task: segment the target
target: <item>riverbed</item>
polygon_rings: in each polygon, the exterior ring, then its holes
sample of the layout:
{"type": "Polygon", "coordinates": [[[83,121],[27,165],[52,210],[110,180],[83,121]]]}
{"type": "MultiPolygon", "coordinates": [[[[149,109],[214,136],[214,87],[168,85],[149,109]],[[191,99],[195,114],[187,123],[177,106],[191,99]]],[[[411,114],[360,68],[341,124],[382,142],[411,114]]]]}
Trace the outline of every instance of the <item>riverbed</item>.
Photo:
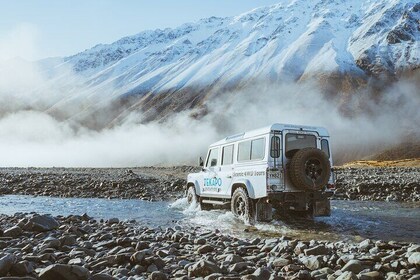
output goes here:
{"type": "Polygon", "coordinates": [[[184,198],[173,202],[152,202],[134,199],[67,198],[63,198],[36,196],[8,195],[0,197],[0,214],[12,215],[19,212],[24,213],[33,212],[65,216],[75,214],[80,215],[85,213],[97,219],[107,219],[113,217],[117,217],[122,220],[135,220],[151,227],[169,227],[177,225],[200,227],[204,230],[212,229],[219,229],[224,233],[241,237],[273,237],[286,236],[302,240],[309,240],[313,239],[333,241],[343,240],[360,241],[366,238],[420,243],[420,203],[411,203],[359,201],[332,201],[332,215],[328,217],[321,217],[313,219],[290,217],[284,217],[280,220],[275,220],[269,223],[258,223],[254,226],[248,225],[237,219],[228,211],[224,210],[200,211],[198,206],[189,206],[184,198]]]}

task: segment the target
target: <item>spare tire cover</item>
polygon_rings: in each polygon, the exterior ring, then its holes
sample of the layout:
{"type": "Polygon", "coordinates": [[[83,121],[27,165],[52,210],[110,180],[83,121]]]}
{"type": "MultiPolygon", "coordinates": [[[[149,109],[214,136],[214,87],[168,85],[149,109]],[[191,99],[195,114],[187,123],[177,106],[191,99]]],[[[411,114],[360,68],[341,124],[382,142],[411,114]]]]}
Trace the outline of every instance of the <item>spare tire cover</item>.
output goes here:
{"type": "Polygon", "coordinates": [[[331,167],[330,162],[328,156],[324,152],[319,149],[315,148],[305,148],[298,151],[293,157],[290,162],[288,173],[291,181],[294,186],[300,189],[311,190],[319,190],[327,184],[330,177],[331,171],[331,167]]]}

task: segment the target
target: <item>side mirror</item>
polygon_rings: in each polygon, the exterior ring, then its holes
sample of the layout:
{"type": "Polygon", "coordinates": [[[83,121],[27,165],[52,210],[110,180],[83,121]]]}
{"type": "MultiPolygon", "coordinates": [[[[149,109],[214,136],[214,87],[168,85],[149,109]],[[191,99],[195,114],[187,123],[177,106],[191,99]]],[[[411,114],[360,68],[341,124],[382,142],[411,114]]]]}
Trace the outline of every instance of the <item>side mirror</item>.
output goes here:
{"type": "Polygon", "coordinates": [[[202,167],[204,166],[204,163],[202,158],[200,156],[199,159],[199,166],[202,167]]]}

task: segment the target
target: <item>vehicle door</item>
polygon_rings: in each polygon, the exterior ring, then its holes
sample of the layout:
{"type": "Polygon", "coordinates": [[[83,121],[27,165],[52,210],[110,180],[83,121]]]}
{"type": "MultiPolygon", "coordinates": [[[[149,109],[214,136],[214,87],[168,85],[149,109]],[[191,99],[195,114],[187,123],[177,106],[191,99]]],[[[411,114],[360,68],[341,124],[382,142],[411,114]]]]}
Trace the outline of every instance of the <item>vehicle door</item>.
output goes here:
{"type": "Polygon", "coordinates": [[[234,152],[234,144],[228,144],[230,145],[223,146],[221,152],[221,164],[219,173],[218,173],[220,178],[222,182],[221,191],[222,194],[226,195],[230,194],[230,187],[232,183],[232,180],[234,168],[233,162],[234,152]]]}
{"type": "Polygon", "coordinates": [[[216,194],[220,193],[222,185],[222,180],[219,175],[220,169],[220,163],[221,151],[220,147],[213,147],[215,148],[210,148],[207,159],[205,165],[205,170],[202,183],[201,190],[202,195],[207,196],[212,196],[216,194]]]}

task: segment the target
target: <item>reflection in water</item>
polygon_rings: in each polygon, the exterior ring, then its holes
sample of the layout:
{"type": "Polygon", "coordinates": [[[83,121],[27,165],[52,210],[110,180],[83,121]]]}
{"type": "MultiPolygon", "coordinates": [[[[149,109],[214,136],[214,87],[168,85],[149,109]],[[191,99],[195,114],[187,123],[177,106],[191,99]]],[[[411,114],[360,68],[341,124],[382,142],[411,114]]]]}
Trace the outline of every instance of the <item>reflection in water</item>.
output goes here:
{"type": "Polygon", "coordinates": [[[205,229],[218,229],[225,233],[246,237],[276,237],[284,235],[293,238],[308,240],[313,239],[336,240],[350,240],[359,241],[367,238],[413,242],[420,242],[420,203],[411,203],[413,204],[389,202],[346,201],[332,201],[332,216],[312,219],[292,216],[284,216],[269,223],[259,223],[254,226],[246,225],[232,215],[229,211],[223,210],[201,211],[199,205],[189,205],[184,197],[170,204],[166,202],[150,202],[138,200],[120,200],[73,198],[60,198],[21,196],[12,196],[0,196],[0,214],[13,214],[17,212],[30,212],[47,213],[55,215],[87,214],[98,219],[103,218],[117,217],[121,219],[134,219],[151,227],[160,226],[173,226],[177,224],[188,226],[199,226],[205,229]]]}

